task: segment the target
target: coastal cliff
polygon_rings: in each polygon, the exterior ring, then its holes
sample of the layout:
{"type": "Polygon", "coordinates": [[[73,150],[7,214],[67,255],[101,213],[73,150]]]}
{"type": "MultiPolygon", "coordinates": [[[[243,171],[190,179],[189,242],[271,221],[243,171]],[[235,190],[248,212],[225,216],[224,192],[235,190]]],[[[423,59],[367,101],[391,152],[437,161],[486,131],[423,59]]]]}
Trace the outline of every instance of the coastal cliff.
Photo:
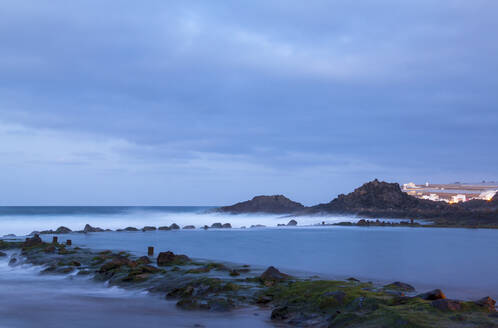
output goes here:
{"type": "Polygon", "coordinates": [[[227,206],[218,208],[217,211],[222,212],[226,212],[234,214],[243,213],[266,213],[281,214],[292,213],[300,211],[306,208],[302,204],[293,201],[282,195],[275,195],[271,196],[257,196],[250,200],[238,203],[231,206],[227,206]]]}

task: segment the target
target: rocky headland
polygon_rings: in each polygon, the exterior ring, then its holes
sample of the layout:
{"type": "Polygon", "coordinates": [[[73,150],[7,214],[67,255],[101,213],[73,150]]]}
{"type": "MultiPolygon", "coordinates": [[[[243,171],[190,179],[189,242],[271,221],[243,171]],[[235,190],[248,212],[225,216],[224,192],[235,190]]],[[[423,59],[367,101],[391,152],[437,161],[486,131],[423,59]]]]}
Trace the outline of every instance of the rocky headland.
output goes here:
{"type": "Polygon", "coordinates": [[[0,241],[0,248],[4,256],[10,256],[9,265],[14,266],[26,263],[42,266],[41,275],[62,275],[91,276],[96,283],[102,283],[127,289],[145,290],[169,300],[174,300],[179,309],[201,311],[226,311],[249,306],[259,306],[269,311],[271,320],[276,323],[304,327],[498,327],[498,316],[493,299],[486,297],[473,301],[449,300],[442,291],[438,289],[419,294],[412,285],[397,281],[382,287],[352,278],[343,281],[299,278],[282,272],[273,266],[263,270],[249,266],[192,259],[188,256],[167,251],[161,252],[156,256],[134,256],[125,251],[95,251],[55,241],[51,243],[44,242],[36,235],[23,241],[0,241]]]}
{"type": "Polygon", "coordinates": [[[272,201],[272,196],[258,196],[251,200],[230,206],[219,208],[217,211],[233,213],[252,213],[256,212],[301,215],[337,214],[352,215],[367,218],[387,218],[414,219],[431,221],[433,226],[477,227],[498,228],[498,193],[491,201],[477,200],[455,204],[420,199],[403,192],[397,183],[380,182],[376,179],[363,185],[346,195],[342,194],[328,203],[307,207],[283,197],[282,202],[290,206],[277,206],[280,202],[272,201]]]}

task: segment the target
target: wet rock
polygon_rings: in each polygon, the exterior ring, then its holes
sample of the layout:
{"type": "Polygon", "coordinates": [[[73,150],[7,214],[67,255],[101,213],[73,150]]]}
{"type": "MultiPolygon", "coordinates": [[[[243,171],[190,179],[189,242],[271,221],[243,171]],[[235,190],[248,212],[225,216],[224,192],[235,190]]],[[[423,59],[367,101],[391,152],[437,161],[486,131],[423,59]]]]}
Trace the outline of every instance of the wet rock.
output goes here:
{"type": "Polygon", "coordinates": [[[260,280],[264,282],[278,282],[292,278],[290,276],[279,271],[279,270],[272,266],[270,266],[270,267],[266,269],[260,277],[260,280]]]}
{"type": "Polygon", "coordinates": [[[460,311],[462,308],[462,302],[454,300],[444,299],[437,299],[432,302],[431,305],[436,308],[442,311],[460,311]]]}
{"type": "Polygon", "coordinates": [[[23,248],[25,248],[42,245],[43,243],[41,239],[38,234],[36,234],[31,238],[26,238],[26,241],[22,244],[23,248]]]}
{"type": "Polygon", "coordinates": [[[229,275],[232,276],[239,276],[240,274],[241,273],[237,270],[234,270],[230,271],[229,275]]]}
{"type": "Polygon", "coordinates": [[[148,264],[152,263],[148,257],[147,256],[143,256],[139,258],[135,261],[138,264],[148,264]]]}
{"type": "Polygon", "coordinates": [[[227,298],[216,298],[208,301],[208,305],[211,311],[222,312],[227,312],[235,308],[235,304],[234,303],[231,299],[227,298]]]}
{"type": "Polygon", "coordinates": [[[175,223],[174,223],[170,225],[170,229],[172,230],[176,230],[180,229],[179,225],[178,225],[175,223]]]}
{"type": "Polygon", "coordinates": [[[209,229],[210,228],[206,225],[204,225],[203,228],[205,230],[209,229]]]}
{"type": "Polygon", "coordinates": [[[127,227],[123,230],[126,231],[139,231],[137,228],[133,227],[127,227]]]}
{"type": "Polygon", "coordinates": [[[133,262],[127,258],[123,256],[115,256],[111,261],[106,263],[102,265],[98,271],[100,273],[106,273],[113,270],[120,268],[122,266],[129,266],[133,262]]]}
{"type": "Polygon", "coordinates": [[[17,264],[18,261],[16,257],[11,257],[8,264],[10,266],[15,266],[13,265],[17,264]]]}
{"type": "Polygon", "coordinates": [[[186,264],[184,263],[190,262],[190,258],[188,256],[184,255],[177,255],[170,251],[166,251],[168,252],[160,252],[157,258],[157,264],[158,266],[177,265],[186,264]]]}
{"type": "Polygon", "coordinates": [[[153,231],[157,230],[156,227],[152,226],[146,226],[142,228],[143,233],[144,232],[149,231],[153,231]]]}
{"type": "Polygon", "coordinates": [[[287,223],[287,226],[297,226],[297,224],[298,224],[296,220],[293,219],[291,220],[287,223]]]}
{"type": "Polygon", "coordinates": [[[359,282],[361,281],[353,277],[351,277],[346,280],[350,281],[355,282],[359,282]]]}
{"type": "Polygon", "coordinates": [[[347,294],[342,291],[334,291],[332,292],[328,292],[324,294],[323,295],[323,296],[328,297],[332,297],[338,302],[336,303],[342,304],[347,294]]]}
{"type": "Polygon", "coordinates": [[[397,281],[390,284],[384,286],[385,289],[389,289],[399,291],[411,292],[415,291],[415,288],[409,284],[397,281]]]}
{"type": "Polygon", "coordinates": [[[444,293],[439,289],[437,289],[424,293],[420,294],[416,296],[425,300],[433,300],[446,299],[446,297],[444,293]]]}
{"type": "Polygon", "coordinates": [[[57,234],[64,234],[71,233],[72,231],[72,230],[66,227],[62,226],[58,228],[57,228],[55,232],[57,234]]]}
{"type": "Polygon", "coordinates": [[[274,309],[271,314],[271,320],[281,321],[289,319],[291,315],[290,316],[289,308],[286,306],[282,306],[274,309]]]}
{"type": "Polygon", "coordinates": [[[263,228],[267,226],[264,225],[259,224],[255,225],[251,225],[250,228],[263,228]]]}
{"type": "Polygon", "coordinates": [[[0,251],[0,257],[5,257],[8,255],[5,253],[0,251]]]}
{"type": "Polygon", "coordinates": [[[167,226],[162,226],[157,229],[163,231],[171,230],[171,228],[167,226]]]}
{"type": "Polygon", "coordinates": [[[473,302],[476,304],[484,308],[488,311],[492,312],[496,311],[496,301],[490,297],[488,296],[473,302]]]}
{"type": "Polygon", "coordinates": [[[231,224],[229,223],[224,223],[222,226],[222,228],[226,228],[224,229],[228,228],[228,229],[232,228],[231,224]]]}
{"type": "Polygon", "coordinates": [[[193,225],[187,225],[182,228],[184,229],[195,229],[195,226],[193,225]]]}
{"type": "Polygon", "coordinates": [[[261,295],[256,299],[256,303],[259,304],[267,304],[273,301],[273,297],[269,295],[261,295]]]}
{"type": "Polygon", "coordinates": [[[243,202],[238,203],[234,205],[220,208],[216,210],[220,212],[239,213],[273,213],[277,214],[290,213],[302,210],[305,208],[302,204],[293,201],[282,195],[275,195],[271,196],[257,196],[250,200],[243,202]]]}
{"type": "Polygon", "coordinates": [[[200,301],[195,299],[187,298],[185,299],[181,299],[181,300],[177,302],[176,306],[182,309],[187,310],[209,310],[210,308],[207,302],[200,301]]]}
{"type": "Polygon", "coordinates": [[[218,223],[213,223],[211,226],[211,228],[217,228],[221,229],[223,227],[222,223],[216,222],[218,223]]]}
{"type": "Polygon", "coordinates": [[[86,224],[83,230],[84,233],[95,232],[103,232],[104,230],[100,228],[96,227],[92,227],[91,225],[87,224],[86,224]]]}

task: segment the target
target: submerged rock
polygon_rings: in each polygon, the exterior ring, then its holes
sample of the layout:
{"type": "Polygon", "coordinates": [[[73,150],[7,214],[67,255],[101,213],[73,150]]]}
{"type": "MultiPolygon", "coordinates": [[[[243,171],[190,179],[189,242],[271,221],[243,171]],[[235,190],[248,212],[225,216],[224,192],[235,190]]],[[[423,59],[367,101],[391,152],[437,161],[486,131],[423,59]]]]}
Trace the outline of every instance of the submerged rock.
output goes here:
{"type": "Polygon", "coordinates": [[[177,255],[170,251],[166,251],[168,252],[160,252],[157,258],[157,265],[160,266],[175,265],[179,265],[184,264],[190,261],[189,257],[185,255],[177,255]]]}

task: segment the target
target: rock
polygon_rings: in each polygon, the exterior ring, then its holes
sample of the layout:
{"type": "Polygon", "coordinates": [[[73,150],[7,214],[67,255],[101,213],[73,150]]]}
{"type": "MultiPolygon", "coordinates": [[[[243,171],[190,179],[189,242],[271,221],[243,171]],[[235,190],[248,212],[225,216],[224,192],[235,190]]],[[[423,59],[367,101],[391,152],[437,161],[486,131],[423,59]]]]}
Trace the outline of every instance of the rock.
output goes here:
{"type": "Polygon", "coordinates": [[[146,226],[142,228],[143,233],[144,232],[149,231],[153,231],[157,230],[156,227],[152,226],[146,226]]]}
{"type": "Polygon", "coordinates": [[[168,252],[160,252],[157,258],[157,265],[160,266],[175,265],[179,265],[184,264],[190,261],[189,257],[185,255],[177,255],[170,251],[166,251],[168,252]]]}
{"type": "Polygon", "coordinates": [[[271,314],[271,320],[275,320],[280,321],[286,320],[290,318],[290,314],[289,310],[287,306],[282,306],[274,309],[271,314]]]}
{"type": "Polygon", "coordinates": [[[328,297],[332,297],[338,302],[336,303],[342,304],[347,294],[342,291],[334,291],[332,292],[328,292],[324,294],[323,295],[323,296],[328,297]]]}
{"type": "Polygon", "coordinates": [[[424,293],[420,294],[416,296],[425,300],[433,300],[446,299],[446,297],[443,292],[439,289],[437,289],[424,293]]]}
{"type": "Polygon", "coordinates": [[[147,256],[143,256],[139,258],[135,261],[138,264],[148,264],[152,263],[148,257],[147,256]]]}
{"type": "Polygon", "coordinates": [[[111,261],[106,263],[102,265],[98,271],[100,273],[106,273],[113,270],[120,268],[122,266],[130,266],[133,262],[127,258],[123,256],[115,256],[111,261]]]}
{"type": "Polygon", "coordinates": [[[137,228],[133,227],[127,227],[123,230],[126,231],[139,231],[137,228]]]}
{"type": "Polygon", "coordinates": [[[175,230],[180,229],[179,225],[178,225],[175,223],[174,223],[170,225],[170,229],[173,230],[175,230]]]}
{"type": "Polygon", "coordinates": [[[228,229],[232,228],[231,224],[229,223],[224,223],[222,226],[222,228],[230,228],[228,229]]]}
{"type": "Polygon", "coordinates": [[[8,264],[10,266],[14,266],[18,261],[16,257],[11,257],[8,264]]]}
{"type": "Polygon", "coordinates": [[[9,234],[2,236],[5,238],[12,237],[16,237],[16,235],[14,234],[9,234]]]}
{"type": "Polygon", "coordinates": [[[237,270],[234,270],[230,271],[229,275],[232,276],[239,276],[240,274],[241,273],[237,270]]]}
{"type": "Polygon", "coordinates": [[[0,257],[5,257],[8,255],[5,253],[0,251],[0,257]]]}
{"type": "Polygon", "coordinates": [[[83,230],[84,233],[95,232],[103,232],[104,230],[100,228],[96,227],[92,227],[91,225],[87,224],[86,224],[83,230]]]}
{"type": "Polygon", "coordinates": [[[43,243],[41,239],[38,234],[36,234],[31,238],[26,238],[26,240],[23,244],[23,248],[26,248],[36,246],[43,244],[43,243]]]}
{"type": "Polygon", "coordinates": [[[437,299],[432,302],[431,305],[436,308],[442,311],[460,311],[462,308],[462,304],[460,301],[445,299],[437,299]]]}
{"type": "Polygon", "coordinates": [[[209,229],[209,226],[205,225],[202,227],[202,229],[207,230],[209,229]]]}
{"type": "Polygon", "coordinates": [[[492,312],[496,311],[496,301],[490,297],[488,296],[473,302],[476,304],[484,308],[488,311],[492,312]]]}
{"type": "Polygon", "coordinates": [[[193,225],[187,225],[182,228],[184,229],[195,229],[195,226],[193,225]]]}
{"type": "Polygon", "coordinates": [[[351,277],[346,280],[350,281],[355,282],[359,282],[361,281],[353,277],[351,277]]]}
{"type": "Polygon", "coordinates": [[[297,224],[298,224],[296,220],[293,219],[291,220],[287,223],[287,226],[297,226],[297,224]]]}
{"type": "Polygon", "coordinates": [[[62,226],[58,228],[57,229],[55,232],[57,234],[64,234],[71,233],[72,231],[72,230],[66,227],[62,226]]]}
{"type": "Polygon", "coordinates": [[[267,226],[264,225],[259,224],[255,225],[251,225],[250,228],[263,228],[267,226]]]}
{"type": "Polygon", "coordinates": [[[274,282],[278,282],[292,278],[290,276],[279,271],[279,270],[272,266],[271,266],[260,276],[260,280],[264,282],[269,281],[274,282]]]}
{"type": "Polygon", "coordinates": [[[216,298],[208,301],[208,305],[211,311],[222,312],[227,312],[235,308],[235,304],[234,303],[231,299],[227,298],[216,298]]]}
{"type": "Polygon", "coordinates": [[[397,281],[390,284],[384,286],[385,289],[390,289],[399,291],[403,291],[410,292],[415,291],[415,288],[412,286],[408,284],[401,282],[397,281]]]}
{"type": "Polygon", "coordinates": [[[305,208],[302,204],[292,201],[284,196],[282,195],[275,195],[271,196],[257,196],[252,199],[248,201],[238,203],[234,205],[220,208],[216,210],[220,212],[239,213],[255,213],[259,212],[264,213],[271,213],[278,214],[291,213],[303,210],[305,208]]]}
{"type": "Polygon", "coordinates": [[[162,226],[157,229],[163,231],[171,230],[170,227],[166,226],[162,226]]]}
{"type": "Polygon", "coordinates": [[[213,223],[211,226],[211,228],[217,228],[221,229],[223,226],[221,223],[217,222],[218,223],[213,223]]]}
{"type": "Polygon", "coordinates": [[[38,231],[32,231],[29,235],[29,236],[33,236],[41,233],[38,231]]]}

